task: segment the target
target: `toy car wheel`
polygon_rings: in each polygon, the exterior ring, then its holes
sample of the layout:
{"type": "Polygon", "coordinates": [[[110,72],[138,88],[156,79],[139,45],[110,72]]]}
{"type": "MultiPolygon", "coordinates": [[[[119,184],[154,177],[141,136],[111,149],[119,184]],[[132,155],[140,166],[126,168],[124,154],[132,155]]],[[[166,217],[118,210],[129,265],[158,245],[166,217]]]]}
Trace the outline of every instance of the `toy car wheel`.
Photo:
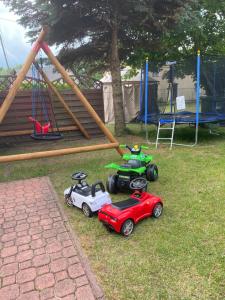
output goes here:
{"type": "Polygon", "coordinates": [[[128,236],[133,232],[134,228],[134,222],[130,219],[129,219],[125,221],[122,226],[121,230],[121,234],[127,237],[128,236]]]}
{"type": "Polygon", "coordinates": [[[163,205],[161,203],[157,203],[154,207],[153,210],[152,215],[154,218],[158,218],[162,215],[163,209],[163,205]]]}
{"type": "Polygon", "coordinates": [[[108,232],[111,232],[109,233],[113,232],[113,229],[107,225],[105,223],[104,226],[108,232]]]}
{"type": "Polygon", "coordinates": [[[117,187],[116,180],[117,182],[117,177],[116,175],[112,175],[108,177],[106,184],[107,190],[109,193],[116,194],[117,192],[117,187]]]}
{"type": "Polygon", "coordinates": [[[146,172],[146,179],[149,181],[156,181],[158,178],[158,169],[156,165],[155,164],[151,164],[147,167],[146,172]]]}
{"type": "Polygon", "coordinates": [[[67,206],[72,207],[73,205],[72,199],[70,195],[65,195],[64,200],[65,198],[65,204],[66,202],[67,206]]]}
{"type": "Polygon", "coordinates": [[[83,203],[82,208],[82,210],[85,216],[90,218],[91,217],[93,216],[93,213],[90,208],[86,203],[83,203]]]}

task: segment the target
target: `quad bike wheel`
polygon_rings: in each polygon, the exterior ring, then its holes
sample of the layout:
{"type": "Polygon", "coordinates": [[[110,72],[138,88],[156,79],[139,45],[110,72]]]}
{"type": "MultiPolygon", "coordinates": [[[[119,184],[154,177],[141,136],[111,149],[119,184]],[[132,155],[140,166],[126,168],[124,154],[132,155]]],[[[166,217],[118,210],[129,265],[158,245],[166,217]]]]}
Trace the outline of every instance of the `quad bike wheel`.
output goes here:
{"type": "Polygon", "coordinates": [[[110,175],[108,178],[106,183],[107,191],[112,194],[116,194],[117,192],[117,187],[116,182],[117,176],[115,175],[110,175]]]}
{"type": "Polygon", "coordinates": [[[158,178],[158,168],[155,164],[151,164],[147,167],[146,172],[146,179],[149,181],[156,181],[158,178]]]}
{"type": "Polygon", "coordinates": [[[86,203],[83,203],[82,208],[82,210],[85,216],[90,218],[91,217],[93,216],[93,213],[90,208],[86,203]]]}
{"type": "Polygon", "coordinates": [[[162,215],[163,209],[163,205],[161,203],[157,203],[154,207],[152,215],[154,218],[158,218],[162,215]]]}
{"type": "Polygon", "coordinates": [[[72,207],[73,205],[73,203],[70,195],[65,195],[64,200],[65,198],[65,204],[66,202],[67,206],[72,207]]]}
{"type": "Polygon", "coordinates": [[[131,233],[132,235],[132,233],[134,229],[134,224],[133,220],[129,219],[127,219],[123,224],[121,230],[121,234],[125,236],[126,237],[128,237],[131,233]]]}

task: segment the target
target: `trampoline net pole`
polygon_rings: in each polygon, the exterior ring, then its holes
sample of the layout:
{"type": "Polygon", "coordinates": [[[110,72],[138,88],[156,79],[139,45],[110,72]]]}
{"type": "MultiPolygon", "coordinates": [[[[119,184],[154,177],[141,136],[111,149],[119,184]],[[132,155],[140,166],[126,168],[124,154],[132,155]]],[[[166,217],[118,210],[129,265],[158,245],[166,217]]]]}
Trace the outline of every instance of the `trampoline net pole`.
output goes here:
{"type": "Polygon", "coordinates": [[[199,119],[199,113],[200,97],[200,69],[201,61],[200,50],[198,50],[197,55],[197,75],[196,92],[196,125],[195,140],[195,144],[197,144],[198,140],[198,135],[199,119]]]}

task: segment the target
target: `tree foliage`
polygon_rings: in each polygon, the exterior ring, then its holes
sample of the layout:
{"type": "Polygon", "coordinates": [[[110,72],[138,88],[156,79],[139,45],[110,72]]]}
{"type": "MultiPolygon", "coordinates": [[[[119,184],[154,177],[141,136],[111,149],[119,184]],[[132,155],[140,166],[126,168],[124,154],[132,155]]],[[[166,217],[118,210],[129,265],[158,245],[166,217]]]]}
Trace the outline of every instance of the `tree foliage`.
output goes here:
{"type": "Polygon", "coordinates": [[[20,0],[2,0],[8,5],[19,15],[21,24],[29,28],[29,35],[33,37],[43,24],[50,25],[50,30],[48,39],[51,44],[61,45],[59,56],[64,65],[68,67],[77,63],[85,62],[94,67],[98,66],[101,70],[110,69],[112,75],[113,97],[114,102],[115,124],[116,133],[120,134],[125,128],[122,98],[122,93],[120,71],[121,66],[128,61],[138,49],[156,51],[160,48],[161,42],[168,30],[173,28],[182,12],[182,10],[190,0],[141,0],[137,1],[133,0],[100,0],[96,1],[84,0],[54,0],[46,1],[40,0],[32,1],[28,0],[24,1],[20,0]]]}

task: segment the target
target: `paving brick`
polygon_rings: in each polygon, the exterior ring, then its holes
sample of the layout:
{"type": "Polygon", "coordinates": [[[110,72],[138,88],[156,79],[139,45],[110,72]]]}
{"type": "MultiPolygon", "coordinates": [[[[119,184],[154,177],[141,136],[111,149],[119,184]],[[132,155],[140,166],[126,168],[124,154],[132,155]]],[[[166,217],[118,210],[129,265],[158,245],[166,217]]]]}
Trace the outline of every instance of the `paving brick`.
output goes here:
{"type": "Polygon", "coordinates": [[[29,228],[29,224],[28,223],[24,223],[24,224],[17,225],[15,228],[15,231],[18,232],[24,231],[28,229],[29,228]]]}
{"type": "Polygon", "coordinates": [[[58,297],[64,297],[71,294],[75,292],[76,287],[74,281],[70,279],[64,279],[64,280],[57,282],[55,286],[55,296],[58,297]]]}
{"type": "Polygon", "coordinates": [[[84,275],[84,273],[85,273],[83,268],[81,264],[79,263],[72,265],[68,267],[68,273],[71,278],[76,278],[82,275],[84,275]]]}
{"type": "Polygon", "coordinates": [[[14,254],[13,256],[7,257],[3,259],[3,263],[4,265],[12,263],[16,261],[16,257],[14,254]]]}
{"type": "Polygon", "coordinates": [[[60,299],[64,300],[76,300],[76,298],[74,294],[70,294],[72,295],[69,295],[60,299]]]}
{"type": "Polygon", "coordinates": [[[22,231],[17,232],[17,237],[27,236],[28,235],[28,231],[26,230],[22,231]]]}
{"type": "Polygon", "coordinates": [[[50,267],[51,272],[55,273],[66,269],[67,267],[67,262],[66,258],[62,258],[55,260],[51,262],[50,267]]]}
{"type": "Polygon", "coordinates": [[[46,266],[42,266],[38,268],[37,267],[37,271],[38,275],[41,275],[49,272],[49,265],[44,265],[46,266]]]}
{"type": "Polygon", "coordinates": [[[43,255],[35,256],[33,259],[33,264],[35,267],[39,267],[44,265],[49,264],[50,260],[50,256],[47,254],[41,254],[43,255]]]}
{"type": "Polygon", "coordinates": [[[18,246],[18,252],[22,252],[26,250],[29,250],[30,249],[30,245],[28,244],[23,244],[25,245],[18,246]]]}
{"type": "Polygon", "coordinates": [[[56,240],[57,241],[55,241],[51,243],[46,246],[46,252],[49,253],[54,253],[60,251],[62,248],[62,246],[60,242],[56,240]]]}
{"type": "Polygon", "coordinates": [[[47,219],[43,219],[40,221],[40,225],[44,226],[45,225],[49,225],[53,223],[53,220],[50,218],[45,218],[47,219]]]}
{"type": "Polygon", "coordinates": [[[9,222],[4,222],[2,226],[2,228],[6,229],[9,228],[15,228],[16,224],[16,221],[11,221],[9,222]]]}
{"type": "Polygon", "coordinates": [[[1,257],[3,258],[14,255],[17,253],[17,246],[10,246],[12,247],[7,247],[2,249],[1,252],[1,257]]]}
{"type": "Polygon", "coordinates": [[[27,250],[20,252],[17,256],[17,261],[19,262],[23,262],[27,260],[29,260],[33,258],[33,250],[27,250]]]}
{"type": "Polygon", "coordinates": [[[30,292],[25,294],[20,295],[20,297],[16,300],[39,300],[39,292],[35,291],[30,292]]]}
{"type": "Polygon", "coordinates": [[[30,245],[31,247],[31,249],[36,249],[44,247],[46,244],[45,240],[43,239],[35,239],[37,240],[33,240],[30,245]]]}
{"type": "Polygon", "coordinates": [[[20,220],[27,219],[28,215],[26,213],[22,213],[17,211],[17,216],[16,214],[15,219],[16,221],[20,220]]]}
{"type": "Polygon", "coordinates": [[[3,277],[2,280],[2,285],[3,287],[9,285],[15,284],[16,282],[15,275],[9,275],[11,276],[3,277]]]}
{"type": "Polygon", "coordinates": [[[17,214],[16,213],[13,209],[12,211],[6,211],[4,214],[4,218],[13,217],[17,214]]]}
{"type": "Polygon", "coordinates": [[[26,236],[18,237],[16,241],[16,245],[20,246],[21,245],[29,243],[31,241],[31,237],[28,235],[26,236]]]}
{"type": "Polygon", "coordinates": [[[21,270],[29,268],[32,266],[32,261],[30,260],[26,260],[28,261],[21,262],[19,265],[19,269],[21,270]]]}
{"type": "Polygon", "coordinates": [[[89,284],[88,283],[88,280],[86,276],[85,275],[77,278],[76,277],[75,283],[76,281],[76,286],[79,287],[85,285],[89,284]]]}
{"type": "Polygon", "coordinates": [[[54,237],[57,235],[57,230],[53,229],[49,229],[51,230],[45,230],[43,234],[43,237],[47,239],[47,238],[54,237]]]}
{"type": "Polygon", "coordinates": [[[85,286],[84,286],[77,288],[76,293],[76,299],[79,300],[95,300],[95,298],[89,285],[85,286]]]}
{"type": "Polygon", "coordinates": [[[52,288],[46,288],[48,289],[41,290],[40,293],[40,300],[46,300],[52,298],[54,295],[54,289],[52,288]]]}
{"type": "Polygon", "coordinates": [[[19,272],[17,275],[17,283],[19,283],[19,284],[27,282],[35,279],[36,275],[36,270],[33,266],[32,268],[25,269],[20,271],[19,272]]]}
{"type": "Polygon", "coordinates": [[[28,282],[27,282],[20,285],[20,292],[23,293],[23,294],[34,290],[34,282],[32,281],[28,282]]]}
{"type": "Polygon", "coordinates": [[[39,276],[35,279],[35,287],[37,290],[41,290],[54,286],[55,282],[54,275],[51,273],[46,273],[48,274],[44,274],[39,276]]]}
{"type": "Polygon", "coordinates": [[[58,252],[57,252],[49,254],[51,258],[52,261],[56,260],[62,257],[62,252],[60,251],[58,252]]]}
{"type": "Polygon", "coordinates": [[[41,233],[37,233],[39,234],[33,234],[32,236],[32,240],[36,240],[41,238],[42,237],[41,233]]]}
{"type": "Polygon", "coordinates": [[[10,247],[14,245],[14,241],[9,241],[4,243],[4,247],[10,247]]]}
{"type": "Polygon", "coordinates": [[[15,285],[11,285],[4,287],[3,286],[0,290],[0,298],[1,300],[18,299],[19,293],[19,285],[17,284],[13,284],[15,285]]]}
{"type": "Polygon", "coordinates": [[[15,274],[17,273],[19,268],[18,267],[18,263],[16,262],[12,263],[6,265],[3,265],[0,270],[0,277],[5,277],[10,275],[15,274]]]}
{"type": "Polygon", "coordinates": [[[68,264],[71,265],[75,264],[79,262],[80,262],[79,257],[77,256],[73,256],[69,258],[68,259],[68,264]]]}
{"type": "Polygon", "coordinates": [[[38,248],[40,249],[35,249],[34,252],[35,255],[40,255],[45,253],[45,248],[38,248]]]}
{"type": "Polygon", "coordinates": [[[55,273],[55,276],[56,282],[60,281],[64,279],[69,278],[67,272],[65,271],[61,271],[57,273],[55,273]]]}
{"type": "Polygon", "coordinates": [[[34,216],[30,216],[27,218],[27,222],[30,223],[37,222],[41,219],[40,218],[37,214],[36,216],[36,213],[34,213],[35,215],[34,216]]]}
{"type": "Polygon", "coordinates": [[[63,243],[63,247],[66,247],[74,245],[73,244],[71,240],[65,240],[67,241],[63,241],[62,245],[63,243]]]}
{"type": "Polygon", "coordinates": [[[11,232],[11,233],[4,234],[1,238],[1,241],[4,242],[10,241],[15,239],[16,237],[16,233],[15,232],[11,232]]]}
{"type": "Polygon", "coordinates": [[[73,246],[69,246],[69,247],[63,249],[63,256],[66,257],[71,257],[76,255],[77,253],[74,247],[73,246]]]}

